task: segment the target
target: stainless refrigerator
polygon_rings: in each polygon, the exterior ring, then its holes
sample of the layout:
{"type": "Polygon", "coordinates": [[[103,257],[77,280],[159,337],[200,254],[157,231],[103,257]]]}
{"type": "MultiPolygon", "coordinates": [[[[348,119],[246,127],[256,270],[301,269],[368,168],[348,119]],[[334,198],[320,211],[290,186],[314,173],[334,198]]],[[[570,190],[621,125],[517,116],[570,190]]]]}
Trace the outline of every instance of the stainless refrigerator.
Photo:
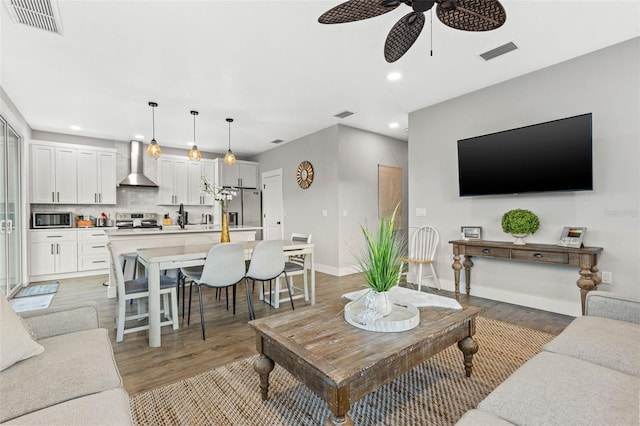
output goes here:
{"type": "MultiPolygon", "coordinates": [[[[261,191],[257,189],[246,189],[239,188],[236,196],[230,201],[228,210],[231,221],[230,225],[243,226],[251,226],[262,227],[261,191]],[[237,217],[237,223],[233,224],[233,220],[237,217]]],[[[262,239],[262,231],[260,230],[256,232],[256,239],[262,239]]]]}

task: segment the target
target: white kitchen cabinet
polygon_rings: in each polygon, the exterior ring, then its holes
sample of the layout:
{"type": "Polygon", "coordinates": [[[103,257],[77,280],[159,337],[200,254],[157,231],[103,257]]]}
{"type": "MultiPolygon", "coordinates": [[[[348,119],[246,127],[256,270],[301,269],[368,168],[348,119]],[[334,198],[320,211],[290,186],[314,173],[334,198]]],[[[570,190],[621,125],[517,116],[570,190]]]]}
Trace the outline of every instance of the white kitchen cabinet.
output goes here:
{"type": "Polygon", "coordinates": [[[85,149],[78,149],[78,204],[116,204],[116,155],[115,151],[108,151],[85,149]]]}
{"type": "Polygon", "coordinates": [[[189,161],[180,157],[160,156],[158,167],[159,185],[159,204],[166,205],[176,205],[181,203],[188,204],[188,165],[189,161]]]}
{"type": "Polygon", "coordinates": [[[63,144],[50,144],[44,145],[32,144],[30,149],[31,157],[31,180],[30,191],[32,203],[51,204],[77,204],[77,148],[59,146],[63,144]]]}
{"type": "Polygon", "coordinates": [[[206,178],[208,182],[215,185],[217,183],[214,172],[214,164],[212,160],[204,160],[204,159],[198,162],[189,162],[188,169],[188,189],[189,195],[187,205],[200,205],[211,206],[215,204],[214,195],[206,194],[201,192],[202,182],[202,177],[206,178]]]}
{"type": "Polygon", "coordinates": [[[218,172],[218,180],[221,186],[228,186],[248,188],[258,188],[258,163],[254,162],[239,160],[233,165],[226,165],[222,158],[216,159],[218,172]]]}
{"type": "Polygon", "coordinates": [[[30,265],[30,276],[66,273],[77,271],[77,237],[75,231],[63,230],[61,231],[34,231],[30,232],[30,247],[29,251],[30,265]]]}
{"type": "Polygon", "coordinates": [[[78,260],[77,267],[78,272],[85,271],[103,270],[107,274],[110,262],[109,252],[107,246],[108,238],[104,230],[98,229],[85,229],[77,231],[78,260]]]}

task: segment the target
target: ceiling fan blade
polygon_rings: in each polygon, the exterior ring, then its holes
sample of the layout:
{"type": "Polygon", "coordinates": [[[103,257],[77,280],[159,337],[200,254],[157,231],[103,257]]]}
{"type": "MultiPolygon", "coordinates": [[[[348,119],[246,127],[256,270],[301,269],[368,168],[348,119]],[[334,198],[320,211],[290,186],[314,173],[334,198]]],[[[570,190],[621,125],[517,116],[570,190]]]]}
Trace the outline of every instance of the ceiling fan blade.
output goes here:
{"type": "Polygon", "coordinates": [[[404,1],[378,0],[349,0],[329,10],[320,16],[318,22],[325,24],[332,24],[352,22],[366,19],[378,16],[390,12],[400,5],[404,1]]]}
{"type": "Polygon", "coordinates": [[[504,24],[506,20],[506,12],[502,5],[496,0],[459,0],[457,1],[444,1],[439,4],[436,10],[437,18],[444,24],[455,29],[469,31],[489,31],[498,28],[504,24]]]}
{"type": "Polygon", "coordinates": [[[384,52],[386,61],[390,63],[394,62],[401,58],[415,42],[423,29],[425,22],[425,17],[423,13],[411,12],[400,19],[394,26],[389,33],[385,43],[384,52]]]}

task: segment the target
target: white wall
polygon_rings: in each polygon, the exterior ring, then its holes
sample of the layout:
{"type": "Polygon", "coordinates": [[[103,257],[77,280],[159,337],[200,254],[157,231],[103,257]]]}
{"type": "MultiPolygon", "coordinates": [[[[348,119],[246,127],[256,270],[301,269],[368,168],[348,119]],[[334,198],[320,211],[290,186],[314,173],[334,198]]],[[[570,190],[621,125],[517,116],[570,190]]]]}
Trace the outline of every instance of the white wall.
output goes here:
{"type": "Polygon", "coordinates": [[[377,220],[377,174],[378,164],[402,167],[405,172],[405,189],[407,169],[407,142],[342,125],[336,125],[269,150],[253,158],[260,163],[261,172],[283,168],[283,196],[285,213],[284,234],[289,236],[292,232],[311,233],[315,247],[316,270],[335,275],[353,274],[354,261],[351,248],[359,244],[360,224],[377,220]],[[314,181],[308,189],[304,190],[299,187],[296,180],[296,170],[299,163],[305,160],[311,162],[314,168],[314,181]],[[327,216],[322,216],[322,210],[327,210],[327,216]]]}
{"type": "MultiPolygon", "coordinates": [[[[459,238],[460,225],[482,225],[484,239],[511,241],[501,230],[500,219],[503,213],[514,208],[530,209],[540,217],[541,229],[528,238],[529,242],[555,244],[563,226],[587,226],[585,245],[604,247],[598,269],[613,272],[613,284],[599,288],[640,296],[640,172],[640,37],[630,41],[529,74],[410,114],[409,163],[409,226],[435,225],[442,234],[436,268],[446,287],[453,290],[453,276],[450,264],[451,245],[447,241],[459,238]],[[594,191],[584,192],[462,198],[458,196],[456,141],[461,139],[580,114],[593,112],[594,191]],[[426,207],[427,218],[414,217],[417,207],[426,207]]],[[[474,258],[471,294],[571,315],[580,315],[579,290],[575,283],[578,277],[578,268],[474,258]]],[[[497,58],[509,67],[510,56],[497,58]]]]}

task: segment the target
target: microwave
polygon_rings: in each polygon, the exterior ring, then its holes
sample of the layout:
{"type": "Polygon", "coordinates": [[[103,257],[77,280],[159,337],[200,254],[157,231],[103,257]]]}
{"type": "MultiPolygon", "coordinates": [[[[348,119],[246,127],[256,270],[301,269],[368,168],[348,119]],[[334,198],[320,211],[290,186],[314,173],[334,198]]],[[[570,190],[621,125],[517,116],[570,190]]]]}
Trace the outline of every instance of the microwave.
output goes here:
{"type": "Polygon", "coordinates": [[[43,228],[71,228],[73,223],[73,216],[72,212],[32,212],[32,228],[36,229],[43,228]]]}

